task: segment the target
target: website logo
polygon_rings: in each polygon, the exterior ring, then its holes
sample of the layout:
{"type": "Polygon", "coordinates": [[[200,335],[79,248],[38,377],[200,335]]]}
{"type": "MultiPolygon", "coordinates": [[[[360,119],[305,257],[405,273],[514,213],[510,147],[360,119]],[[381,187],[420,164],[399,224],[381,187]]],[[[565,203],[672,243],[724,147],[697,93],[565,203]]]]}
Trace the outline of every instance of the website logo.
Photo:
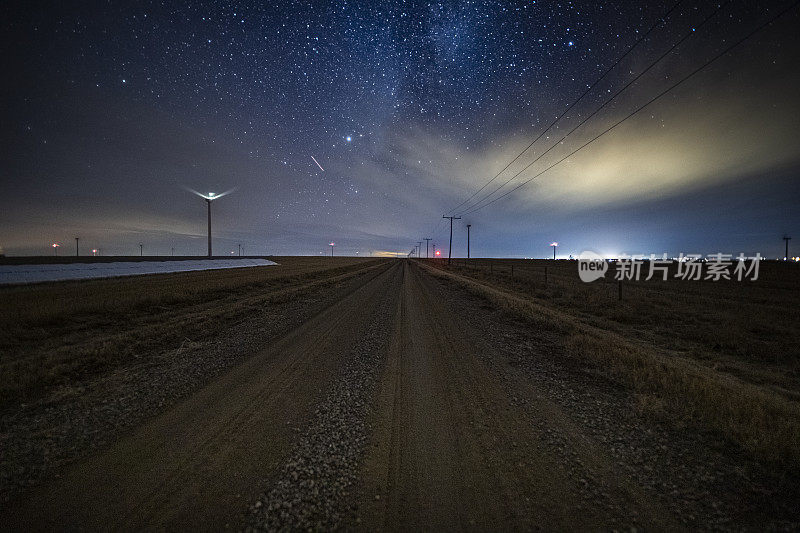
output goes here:
{"type": "Polygon", "coordinates": [[[609,267],[608,262],[603,259],[603,257],[596,253],[591,251],[582,251],[578,258],[580,279],[584,282],[591,282],[604,277],[609,267]]]}

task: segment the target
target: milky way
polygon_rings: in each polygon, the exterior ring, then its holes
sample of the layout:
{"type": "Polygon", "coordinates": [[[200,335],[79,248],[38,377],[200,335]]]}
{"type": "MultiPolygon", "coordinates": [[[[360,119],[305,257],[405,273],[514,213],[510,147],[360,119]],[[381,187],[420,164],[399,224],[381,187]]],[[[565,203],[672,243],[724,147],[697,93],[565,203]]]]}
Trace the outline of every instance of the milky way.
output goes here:
{"type": "MultiPolygon", "coordinates": [[[[655,31],[520,161],[522,167],[684,34],[718,9],[712,20],[566,142],[562,154],[791,2],[714,4],[682,1],[663,22],[659,20],[676,2],[453,2],[180,2],[101,2],[11,5],[4,20],[6,89],[3,126],[1,244],[8,253],[47,253],[47,245],[80,235],[111,253],[131,253],[142,240],[157,254],[174,247],[186,253],[203,253],[204,210],[183,188],[205,191],[239,188],[218,204],[218,238],[232,248],[241,241],[260,253],[324,253],[328,242],[336,240],[338,253],[407,251],[422,237],[442,238],[440,218],[499,171],[650,28],[655,31]]],[[[474,250],[484,255],[545,255],[553,238],[575,252],[598,242],[617,251],[676,252],[691,246],[765,252],[780,248],[779,234],[797,227],[792,207],[800,197],[794,175],[799,163],[796,46],[790,29],[799,19],[792,11],[731,57],[581,158],[473,216],[474,250]],[[729,220],[731,205],[741,210],[739,220],[729,220]],[[676,210],[687,222],[675,225],[676,210]]]]}

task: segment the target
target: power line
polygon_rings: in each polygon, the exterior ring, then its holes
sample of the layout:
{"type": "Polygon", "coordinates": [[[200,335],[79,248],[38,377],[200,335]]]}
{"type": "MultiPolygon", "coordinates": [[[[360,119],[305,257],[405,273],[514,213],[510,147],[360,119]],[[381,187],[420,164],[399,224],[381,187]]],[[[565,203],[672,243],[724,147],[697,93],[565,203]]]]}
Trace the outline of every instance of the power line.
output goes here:
{"type": "Polygon", "coordinates": [[[476,191],[468,198],[456,206],[447,211],[449,214],[465,204],[466,204],[482,191],[503,173],[535,144],[538,140],[567,114],[571,108],[575,106],[626,57],[644,40],[649,36],[651,32],[669,17],[674,10],[681,4],[683,0],[678,0],[673,6],[657,19],[655,23],[636,41],[607,69],[574,101],[567,106],[565,110],[552,121],[536,138],[493,177],[476,191]]]}
{"type": "Polygon", "coordinates": [[[468,213],[482,209],[501,199],[510,194],[569,158],[581,150],[608,133],[682,84],[719,59],[754,36],[756,34],[796,7],[800,2],[800,0],[798,0],[785,9],[781,11],[776,15],[757,27],[749,33],[704,63],[672,85],[620,120],[564,157],[507,192],[478,207],[471,209],[468,213]]]}
{"type": "Polygon", "coordinates": [[[505,182],[476,202],[461,215],[472,212],[478,205],[487,200],[495,193],[507,185],[540,160],[552,150],[558,146],[580,127],[596,115],[610,103],[659,63],[690,37],[696,33],[696,30],[702,27],[718,13],[722,8],[729,4],[731,0],[727,0],[717,6],[715,10],[708,15],[701,23],[696,26],[691,28],[686,34],[652,62],[646,68],[617,91],[594,111],[582,120],[561,138],[505,182]]]}

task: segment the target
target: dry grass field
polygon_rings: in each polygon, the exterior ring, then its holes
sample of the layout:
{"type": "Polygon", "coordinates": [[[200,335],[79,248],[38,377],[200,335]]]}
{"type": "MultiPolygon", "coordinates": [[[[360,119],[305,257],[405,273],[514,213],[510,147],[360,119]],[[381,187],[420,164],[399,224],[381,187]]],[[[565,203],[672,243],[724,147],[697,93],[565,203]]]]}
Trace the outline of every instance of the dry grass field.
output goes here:
{"type": "Polygon", "coordinates": [[[304,290],[377,263],[378,259],[361,258],[275,257],[278,266],[203,271],[98,280],[47,283],[0,288],[0,410],[35,399],[45,393],[127,364],[147,352],[180,345],[182,341],[209,337],[233,323],[254,308],[279,298],[297,297],[304,290]]]}
{"type": "Polygon", "coordinates": [[[758,281],[687,281],[679,280],[623,281],[622,300],[611,269],[605,279],[585,284],[579,279],[577,261],[497,260],[473,259],[468,262],[458,259],[448,266],[446,260],[423,260],[429,267],[456,278],[477,292],[536,326],[560,333],[569,355],[636,393],[641,410],[681,426],[715,432],[763,460],[800,470],[800,316],[797,311],[800,300],[800,268],[794,264],[762,262],[758,281]]]}

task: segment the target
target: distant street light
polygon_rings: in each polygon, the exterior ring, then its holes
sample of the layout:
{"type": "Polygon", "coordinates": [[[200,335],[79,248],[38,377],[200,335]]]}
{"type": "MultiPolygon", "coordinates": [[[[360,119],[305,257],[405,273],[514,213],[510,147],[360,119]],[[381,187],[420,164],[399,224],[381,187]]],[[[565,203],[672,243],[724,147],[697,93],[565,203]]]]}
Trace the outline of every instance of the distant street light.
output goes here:
{"type": "Polygon", "coordinates": [[[96,256],[98,252],[98,249],[92,249],[92,252],[93,256],[96,256]]]}
{"type": "Polygon", "coordinates": [[[335,244],[334,242],[330,242],[329,245],[331,248],[331,257],[335,256],[334,255],[334,248],[335,244]]]}
{"type": "Polygon", "coordinates": [[[55,255],[57,256],[58,254],[58,248],[60,245],[56,243],[53,243],[52,246],[54,250],[55,255]]]}
{"type": "Polygon", "coordinates": [[[550,246],[554,247],[553,248],[553,258],[555,261],[556,257],[556,249],[559,244],[558,242],[552,242],[550,246]]]}
{"type": "Polygon", "coordinates": [[[140,250],[140,256],[143,256],[143,243],[140,242],[139,244],[140,250]]]}
{"type": "Polygon", "coordinates": [[[234,191],[236,189],[232,189],[220,194],[210,192],[207,194],[203,194],[192,189],[186,188],[191,192],[202,198],[207,202],[208,222],[208,257],[212,257],[212,248],[211,225],[211,202],[228,194],[234,191]]]}

